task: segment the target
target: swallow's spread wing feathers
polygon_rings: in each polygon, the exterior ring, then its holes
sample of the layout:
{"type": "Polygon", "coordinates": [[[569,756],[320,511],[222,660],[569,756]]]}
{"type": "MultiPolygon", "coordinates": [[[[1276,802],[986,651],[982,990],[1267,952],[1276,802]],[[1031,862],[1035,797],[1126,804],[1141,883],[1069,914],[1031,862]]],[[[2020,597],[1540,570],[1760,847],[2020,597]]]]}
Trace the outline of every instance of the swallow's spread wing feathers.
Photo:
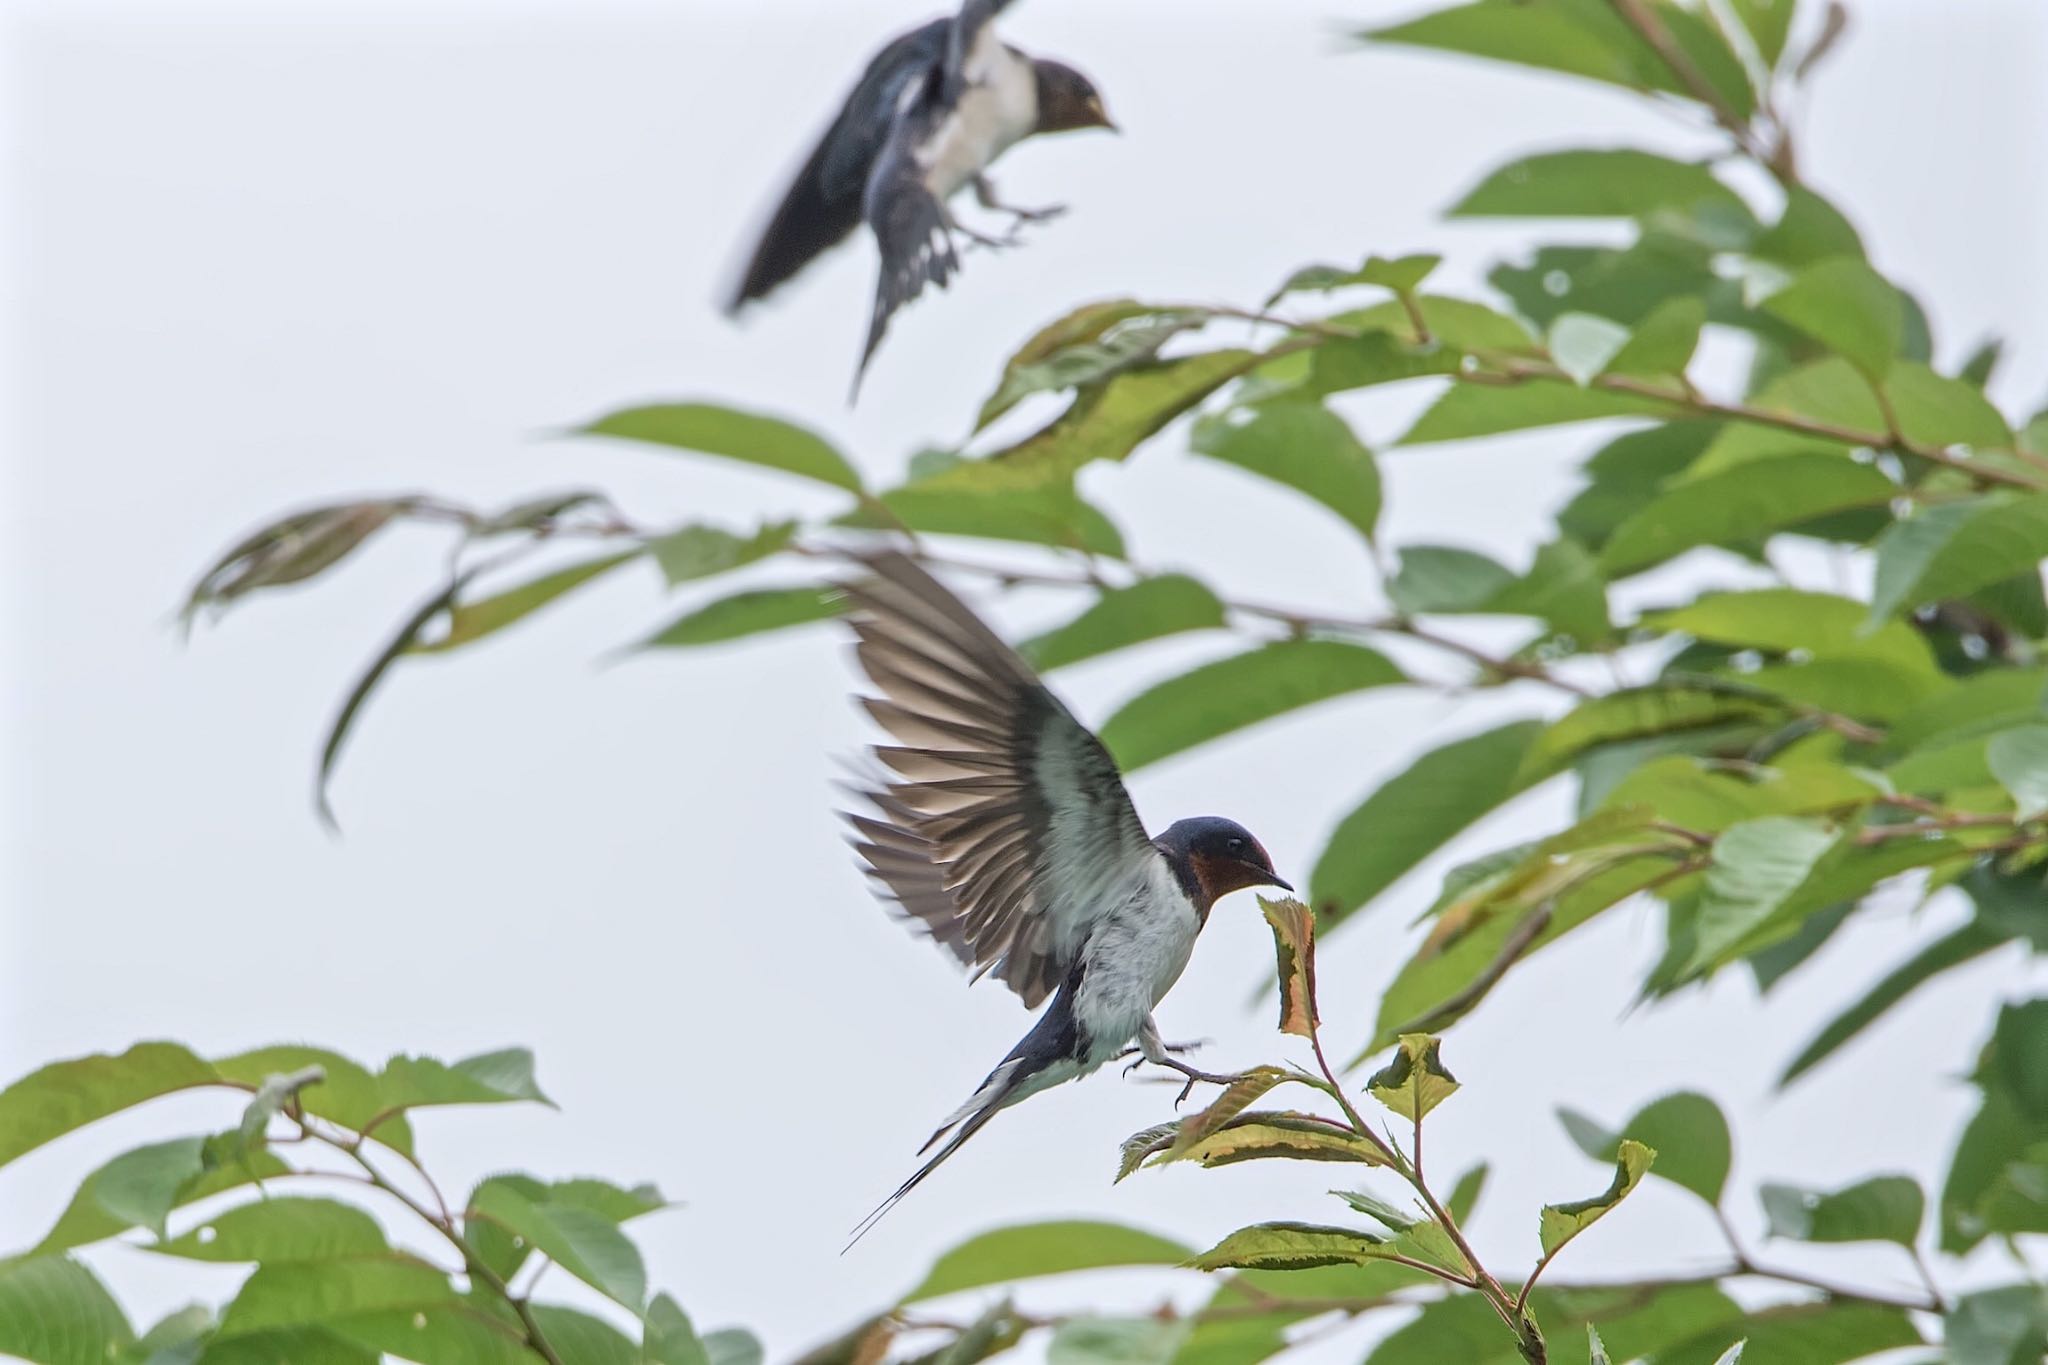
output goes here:
{"type": "Polygon", "coordinates": [[[958,15],[951,21],[945,58],[942,89],[948,99],[955,98],[964,85],[973,83],[980,75],[975,69],[977,63],[985,63],[988,55],[985,45],[999,42],[993,30],[993,21],[1013,0],[964,0],[958,15]]]}
{"type": "Polygon", "coordinates": [[[995,975],[1035,1007],[1064,979],[1112,888],[1130,884],[1156,855],[1108,752],[1043,685],[1025,662],[915,562],[888,552],[868,559],[869,576],[847,587],[860,662],[883,696],[865,701],[869,711],[900,744],[876,748],[876,755],[897,777],[866,793],[877,814],[850,816],[860,836],[857,847],[876,882],[966,966],[995,975]]]}
{"type": "Polygon", "coordinates": [[[767,295],[823,252],[843,240],[861,223],[866,186],[893,133],[906,95],[927,85],[942,71],[956,23],[943,17],[899,37],[875,57],[789,188],[766,229],[727,305],[730,312],[767,295]]]}

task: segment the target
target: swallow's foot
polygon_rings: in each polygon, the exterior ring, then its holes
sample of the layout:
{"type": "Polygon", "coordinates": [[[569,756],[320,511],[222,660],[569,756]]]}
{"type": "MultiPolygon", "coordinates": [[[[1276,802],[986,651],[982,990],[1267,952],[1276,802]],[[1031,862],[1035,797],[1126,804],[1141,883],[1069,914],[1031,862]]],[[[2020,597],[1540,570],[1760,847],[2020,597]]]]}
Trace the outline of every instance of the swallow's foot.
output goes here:
{"type": "MultiPolygon", "coordinates": [[[[1197,1082],[1227,1087],[1242,1079],[1242,1074],[1206,1072],[1170,1057],[1150,1058],[1141,1056],[1124,1068],[1123,1074],[1127,1076],[1149,1061],[1155,1064],[1178,1072],[1188,1079],[1174,1102],[1176,1109],[1185,1102],[1197,1082]]],[[[1167,1045],[1166,1051],[1170,1053],[1193,1050],[1203,1044],[1198,1042],[1189,1044],[1167,1045]]],[[[1141,1050],[1133,1048],[1117,1055],[1119,1059],[1141,1050]]]]}
{"type": "Polygon", "coordinates": [[[1033,209],[998,204],[994,206],[998,211],[1010,214],[1018,225],[1050,221],[1068,212],[1068,206],[1063,204],[1055,204],[1033,209]]]}

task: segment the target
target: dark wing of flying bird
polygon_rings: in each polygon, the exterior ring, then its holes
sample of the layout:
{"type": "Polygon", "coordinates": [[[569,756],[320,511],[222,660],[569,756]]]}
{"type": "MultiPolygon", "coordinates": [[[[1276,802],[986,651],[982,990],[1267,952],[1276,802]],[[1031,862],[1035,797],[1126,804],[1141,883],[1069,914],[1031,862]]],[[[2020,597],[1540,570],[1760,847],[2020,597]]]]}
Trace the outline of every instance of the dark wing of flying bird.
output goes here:
{"type": "Polygon", "coordinates": [[[726,307],[730,313],[768,294],[820,254],[842,240],[862,222],[864,195],[869,177],[891,137],[906,91],[928,85],[943,70],[955,25],[953,19],[941,17],[897,38],[875,57],[794,180],[769,223],[726,307]]]}
{"type": "Polygon", "coordinates": [[[874,750],[894,776],[863,792],[876,813],[849,815],[859,837],[855,845],[879,887],[975,973],[992,972],[1034,1007],[1064,980],[1113,887],[1128,886],[1156,855],[1107,750],[1036,677],[1029,665],[914,561],[890,551],[866,559],[869,574],[846,588],[860,663],[883,696],[864,700],[869,712],[899,743],[874,750]]]}
{"type": "Polygon", "coordinates": [[[995,19],[1013,0],[964,0],[959,13],[950,24],[941,85],[942,96],[948,104],[957,97],[962,87],[972,79],[970,65],[984,34],[993,42],[994,36],[988,29],[995,19]]]}

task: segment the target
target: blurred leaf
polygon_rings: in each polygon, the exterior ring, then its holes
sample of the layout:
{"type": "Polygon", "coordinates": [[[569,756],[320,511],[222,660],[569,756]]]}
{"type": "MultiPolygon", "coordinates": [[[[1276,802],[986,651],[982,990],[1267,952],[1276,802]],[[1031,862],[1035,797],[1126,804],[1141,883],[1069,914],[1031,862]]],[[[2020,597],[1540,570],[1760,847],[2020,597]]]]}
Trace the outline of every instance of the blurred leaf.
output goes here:
{"type": "Polygon", "coordinates": [[[1932,977],[1983,955],[2005,942],[2005,937],[1976,922],[1962,926],[1927,945],[1875,984],[1869,992],[1831,1019],[1787,1066],[1777,1082],[1781,1087],[1788,1084],[1822,1061],[1932,977]]]}
{"type": "MultiPolygon", "coordinates": [[[[1355,338],[1325,340],[1308,353],[1309,376],[1300,393],[1309,397],[1324,396],[1417,378],[1453,374],[1459,369],[1463,354],[1456,344],[1433,336],[1426,344],[1394,330],[1369,331],[1355,338]]],[[[1526,346],[1530,340],[1526,332],[1510,322],[1511,346],[1526,346]]],[[[1387,313],[1381,316],[1388,325],[1409,323],[1405,314],[1387,313]]],[[[1289,395],[1282,402],[1302,402],[1304,398],[1289,395]]]]}
{"type": "MultiPolygon", "coordinates": [[[[1327,320],[1330,324],[1350,327],[1367,334],[1353,341],[1330,340],[1317,350],[1344,356],[1348,348],[1371,341],[1381,333],[1414,350],[1407,352],[1413,375],[1457,372],[1461,367],[1458,351],[1497,351],[1535,356],[1541,353],[1534,337],[1523,322],[1486,304],[1453,296],[1425,294],[1408,299],[1387,300],[1363,309],[1343,313],[1327,320]],[[1418,331],[1414,315],[1419,312],[1425,331],[1418,331]]],[[[1358,364],[1358,357],[1352,354],[1349,364],[1358,364]]]]}
{"type": "Polygon", "coordinates": [[[1658,1365],[1711,1365],[1725,1359],[1727,1351],[1739,1343],[1745,1348],[1743,1358],[1760,1365],[1776,1362],[1809,1362],[1813,1365],[1831,1365],[1858,1360],[1892,1348],[1919,1344],[1923,1340],[1907,1314],[1897,1309],[1845,1302],[1825,1302],[1777,1306],[1756,1311],[1658,1353],[1658,1365]]]}
{"type": "Polygon", "coordinates": [[[223,1312],[218,1337],[225,1339],[269,1330],[331,1323],[357,1315],[390,1310],[422,1311],[460,1302],[445,1275],[432,1266],[399,1252],[372,1256],[258,1265],[223,1312]]]}
{"type": "Polygon", "coordinates": [[[374,1140],[397,1151],[411,1152],[411,1133],[404,1117],[389,1113],[380,1079],[352,1060],[332,1051],[297,1044],[259,1048],[217,1060],[214,1065],[222,1079],[251,1087],[260,1087],[270,1076],[298,1072],[317,1066],[325,1076],[322,1081],[299,1092],[298,1102],[304,1111],[359,1131],[375,1119],[374,1140]]]}
{"type": "Polygon", "coordinates": [[[639,648],[678,648],[717,643],[828,619],[840,612],[840,598],[834,589],[806,586],[746,591],[717,600],[685,613],[642,642],[639,648]]]}
{"type": "Polygon", "coordinates": [[[1589,483],[1556,515],[1559,530],[1596,552],[1602,548],[1613,530],[1658,496],[1665,482],[1682,471],[1702,451],[1718,429],[1715,424],[1689,421],[1667,423],[1624,435],[1602,447],[1582,466],[1589,483]]]}
{"type": "Polygon", "coordinates": [[[1812,1242],[1892,1241],[1910,1249],[1915,1243],[1925,1211],[1925,1197],[1916,1181],[1900,1174],[1869,1178],[1831,1194],[1782,1184],[1764,1184],[1759,1191],[1771,1235],[1812,1242]]]}
{"type": "Polygon", "coordinates": [[[1482,1162],[1460,1176],[1446,1202],[1449,1211],[1462,1224],[1470,1218],[1483,1191],[1490,1169],[1488,1163],[1482,1162]]]}
{"type": "Polygon", "coordinates": [[[1870,619],[1873,626],[1895,613],[1924,603],[1964,596],[2038,564],[2048,553],[2048,493],[2019,496],[1993,494],[1930,506],[1890,527],[1876,543],[1877,565],[1870,619]]]}
{"type": "Polygon", "coordinates": [[[776,554],[790,544],[797,529],[797,522],[785,521],[765,524],[745,537],[708,524],[690,525],[654,538],[647,545],[671,586],[719,574],[776,554]]]}
{"type": "Polygon", "coordinates": [[[1620,355],[1630,338],[1629,329],[1617,323],[1588,313],[1565,312],[1550,324],[1547,347],[1555,364],[1583,388],[1592,378],[1607,372],[1611,362],[1620,355]]]}
{"type": "Polygon", "coordinates": [[[608,436],[713,455],[798,475],[856,493],[863,487],[858,473],[835,447],[813,432],[776,418],[709,404],[662,404],[617,410],[580,429],[577,434],[608,436]]]}
{"type": "Polygon", "coordinates": [[[197,1360],[208,1336],[216,1324],[212,1310],[203,1304],[192,1304],[167,1314],[127,1346],[119,1357],[137,1365],[190,1365],[197,1360]]]}
{"type": "Polygon", "coordinates": [[[203,1138],[193,1137],[156,1143],[134,1149],[100,1167],[90,1178],[91,1196],[105,1214],[126,1226],[149,1228],[160,1240],[166,1236],[165,1225],[169,1212],[180,1203],[180,1191],[203,1175],[203,1138]]]}
{"type": "Polygon", "coordinates": [[[1259,904],[1274,937],[1277,956],[1277,973],[1282,1003],[1279,1031],[1314,1039],[1318,1023],[1315,972],[1315,914],[1309,907],[1291,897],[1270,899],[1260,895],[1259,904]]]}
{"type": "Polygon", "coordinates": [[[1656,305],[1633,329],[1621,346],[1605,361],[1604,372],[1610,374],[1651,377],[1683,375],[1691,360],[1707,317],[1706,305],[1696,296],[1675,296],[1656,305]]]}
{"type": "Polygon", "coordinates": [[[1988,1235],[2048,1231],[2048,997],[2002,1007],[1989,1044],[1983,1049],[1974,1078],[1983,1093],[1983,1103],[1965,1129],[1953,1155],[1941,1199],[1941,1247],[1952,1254],[1966,1252],[1988,1235]]]}
{"type": "Polygon", "coordinates": [[[1349,693],[1406,682],[1406,676],[1380,653],[1362,646],[1333,641],[1307,639],[1283,641],[1207,664],[1150,688],[1124,705],[1102,726],[1101,737],[1125,773],[1277,715],[1349,693]]]}
{"type": "MultiPolygon", "coordinates": [[[[136,1225],[129,1218],[109,1212],[96,1195],[100,1180],[136,1154],[131,1152],[116,1156],[84,1179],[59,1217],[42,1239],[23,1256],[52,1255],[114,1236],[136,1225]]],[[[185,1206],[202,1199],[287,1171],[287,1165],[266,1151],[251,1152],[246,1162],[238,1166],[208,1170],[178,1189],[172,1208],[185,1206]]]]}
{"type": "Polygon", "coordinates": [[[1589,1359],[1589,1365],[1611,1365],[1611,1360],[1595,1326],[1589,1322],[1587,1326],[1589,1359]]]}
{"type": "Polygon", "coordinates": [[[1901,432],[1911,441],[1932,446],[1960,445],[1974,447],[1977,459],[2038,476],[2040,471],[1999,452],[2013,445],[2014,437],[2001,414],[1977,387],[1964,380],[1938,374],[1923,363],[1909,359],[1899,361],[1884,384],[1901,432]]]}
{"type": "Polygon", "coordinates": [[[1221,628],[1225,625],[1224,606],[1206,586],[1184,575],[1170,574],[1140,580],[1128,587],[1104,590],[1095,603],[1070,623],[1020,643],[1019,652],[1036,668],[1045,672],[1160,637],[1186,631],[1221,628]]]}
{"type": "Polygon", "coordinates": [[[1795,327],[1850,361],[1873,382],[1884,378],[1899,353],[1904,333],[1904,309],[1897,290],[1857,254],[1824,260],[1803,270],[1788,287],[1770,296],[1761,304],[1763,310],[1795,327]]]}
{"type": "Polygon", "coordinates": [[[346,502],[318,507],[290,515],[264,527],[232,546],[204,573],[189,594],[180,616],[187,622],[206,607],[224,607],[253,591],[306,581],[351,554],[392,521],[414,510],[417,501],[407,497],[346,502]]]}
{"type": "Polygon", "coordinates": [[[533,1200],[506,1181],[487,1181],[478,1187],[464,1221],[473,1216],[488,1220],[525,1241],[579,1279],[638,1314],[644,1309],[647,1292],[646,1270],[639,1251],[612,1221],[582,1205],[549,1199],[533,1200]]]}
{"type": "Polygon", "coordinates": [[[1717,838],[1706,877],[1697,924],[1697,942],[1687,970],[1709,968],[1794,895],[1840,836],[1838,830],[1823,820],[1773,816],[1732,825],[1717,838]]]}
{"type": "Polygon", "coordinates": [[[1657,564],[1696,547],[1737,544],[1795,526],[1811,518],[1858,507],[1883,507],[1901,490],[1874,466],[1824,454],[1797,454],[1671,485],[1616,527],[1598,559],[1608,573],[1630,573],[1657,564]]]}
{"type": "Polygon", "coordinates": [[[2048,1355],[2048,1289],[2038,1285],[2018,1284],[1971,1293],[1959,1299],[1944,1318],[1944,1360],[1953,1365],[2030,1365],[2048,1355]]]}
{"type": "Polygon", "coordinates": [[[948,1251],[937,1260],[923,1281],[900,1299],[906,1304],[1009,1281],[1111,1266],[1182,1264],[1191,1253],[1186,1246],[1142,1231],[1106,1222],[1056,1221],[1013,1226],[982,1234],[948,1251]]]}
{"type": "Polygon", "coordinates": [[[138,1043],[120,1055],[92,1054],[47,1065],[0,1091],[0,1167],[64,1134],[160,1095],[218,1082],[213,1068],[180,1045],[158,1042],[138,1043]]]}
{"type": "Polygon", "coordinates": [[[1678,1092],[1652,1101],[1624,1123],[1618,1132],[1609,1132],[1590,1120],[1567,1109],[1558,1112],[1575,1144],[1593,1160],[1617,1161],[1622,1137],[1633,1137],[1659,1154],[1654,1173],[1698,1195],[1710,1205],[1718,1205],[1732,1164],[1732,1139],[1726,1119],[1711,1098],[1692,1092],[1678,1092]]]}
{"type": "Polygon", "coordinates": [[[1635,1140],[1625,1138],[1618,1146],[1615,1176],[1607,1192],[1590,1199],[1544,1206],[1540,1220],[1541,1245],[1546,1258],[1553,1256],[1565,1245],[1617,1205],[1634,1189],[1651,1166],[1657,1154],[1654,1150],[1635,1140]]]}
{"type": "Polygon", "coordinates": [[[1011,446],[941,471],[918,482],[931,491],[975,491],[1002,493],[1068,486],[1076,472],[1096,460],[1119,460],[1225,384],[1257,367],[1265,357],[1249,350],[1229,349],[1198,352],[1179,358],[1134,366],[1080,390],[1066,411],[1037,432],[1011,446]]]}
{"type": "Polygon", "coordinates": [[[117,1303],[90,1269],[67,1258],[47,1257],[0,1265],[0,1354],[38,1365],[108,1365],[133,1339],[133,1333],[117,1303]]]}
{"type": "Polygon", "coordinates": [[[1450,546],[1416,545],[1401,548],[1399,569],[1387,583],[1388,596],[1397,608],[1407,614],[1483,612],[1516,578],[1512,571],[1483,554],[1450,546]]]}
{"type": "Polygon", "coordinates": [[[1680,411],[1672,402],[1625,393],[1575,387],[1569,383],[1537,379],[1496,384],[1473,382],[1453,384],[1396,442],[1406,446],[1484,436],[1603,418],[1627,416],[1676,416],[1680,411]]]}
{"type": "Polygon", "coordinates": [[[482,600],[452,603],[444,632],[430,640],[413,640],[406,650],[411,653],[439,653],[462,647],[510,626],[543,607],[612,570],[639,557],[640,550],[629,550],[578,563],[540,576],[482,600]]]}
{"type": "Polygon", "coordinates": [[[1335,924],[1368,902],[1459,833],[1523,789],[1518,777],[1525,755],[1544,727],[1538,721],[1520,721],[1453,742],[1426,754],[1383,784],[1340,822],[1312,871],[1310,897],[1324,925],[1335,924]]]}
{"type": "Polygon", "coordinates": [[[1775,66],[1783,53],[1796,8],[1795,0],[1731,0],[1731,8],[1751,37],[1766,68],[1775,66]]]}
{"type": "MultiPolygon", "coordinates": [[[[1750,254],[1790,266],[1804,266],[1835,257],[1864,255],[1863,244],[1855,228],[1832,204],[1805,186],[1787,188],[1785,207],[1777,223],[1752,245],[1750,254]]],[[[1735,0],[1739,4],[1780,3],[1789,12],[1792,7],[1790,0],[1735,0]]]]}
{"type": "Polygon", "coordinates": [[[323,1198],[271,1197],[223,1211],[189,1232],[151,1248],[156,1251],[201,1261],[278,1263],[376,1255],[389,1249],[375,1218],[350,1205],[323,1198]]]}
{"type": "Polygon", "coordinates": [[[985,401],[977,417],[975,431],[982,430],[1032,394],[1074,389],[1103,381],[1131,367],[1154,360],[1163,345],[1177,335],[1204,325],[1208,315],[1199,310],[1154,309],[1125,300],[1085,306],[1038,333],[1009,361],[996,391],[985,401]]]}
{"type": "Polygon", "coordinates": [[[1756,698],[1695,686],[1653,686],[1618,691],[1581,703],[1539,737],[1524,759],[1521,777],[1526,782],[1558,771],[1590,748],[1620,741],[1716,726],[1735,720],[1750,720],[1773,714],[1773,709],[1756,698]]]}
{"type": "Polygon", "coordinates": [[[1424,1117],[1460,1087],[1456,1079],[1442,1064],[1440,1038],[1421,1034],[1404,1034],[1398,1038],[1396,1055],[1366,1082],[1372,1097],[1401,1117],[1415,1121],[1424,1117]]]}
{"type": "Polygon", "coordinates": [[[1495,266],[1486,277],[1525,317],[1544,327],[1566,313],[1590,314],[1644,332],[1647,355],[1674,348],[1676,328],[1667,310],[1688,309],[1716,322],[1753,322],[1755,315],[1742,312],[1738,285],[1714,273],[1715,248],[1669,232],[1646,228],[1636,241],[1624,246],[1548,245],[1537,248],[1523,265],[1507,262],[1495,266]]]}
{"type": "Polygon", "coordinates": [[[533,1054],[526,1048],[510,1048],[470,1057],[451,1064],[427,1057],[395,1056],[387,1061],[379,1079],[380,1096],[386,1109],[401,1109],[445,1105],[487,1104],[526,1101],[552,1105],[535,1080],[533,1054]]]}
{"type": "MultiPolygon", "coordinates": [[[[323,1331],[344,1342],[390,1358],[425,1362],[429,1365],[531,1365],[541,1358],[518,1341],[516,1328],[489,1316],[471,1301],[420,1309],[391,1309],[353,1315],[328,1325],[323,1331]]],[[[266,1355],[277,1365],[299,1365],[302,1355],[289,1349],[272,1354],[251,1349],[251,1357],[266,1355]]],[[[235,1342],[254,1347],[258,1337],[235,1338],[235,1342]]]]}
{"type": "Polygon", "coordinates": [[[1194,451],[1289,486],[1332,509],[1371,542],[1381,506],[1380,478],[1370,450],[1360,443],[1345,420],[1318,402],[1281,400],[1244,413],[1205,418],[1194,426],[1191,442],[1194,451]]]}
{"type": "Polygon", "coordinates": [[[1519,576],[1484,555],[1454,547],[1421,545],[1402,548],[1400,569],[1387,584],[1388,596],[1403,614],[1483,614],[1522,615],[1540,618],[1560,633],[1586,642],[1601,639],[1610,631],[1604,585],[1587,553],[1568,539],[1540,546],[1528,572],[1519,576]]]}
{"type": "MultiPolygon", "coordinates": [[[[833,524],[879,530],[895,529],[897,523],[919,532],[1046,545],[1117,558],[1125,557],[1126,545],[1116,527],[1100,511],[1077,496],[1071,487],[1052,484],[1041,488],[995,491],[930,486],[930,476],[876,496],[872,504],[864,504],[836,518],[833,524]]],[[[947,468],[966,463],[952,456],[947,468]]]]}
{"type": "Polygon", "coordinates": [[[1150,1318],[1115,1319],[1103,1318],[1075,1318],[1057,1326],[1046,1349],[1046,1365],[1168,1365],[1193,1327],[1191,1323],[1150,1318]]]}
{"type": "Polygon", "coordinates": [[[1498,169],[1448,211],[1452,217],[1642,217],[1667,208],[1688,213],[1705,204],[1742,209],[1742,201],[1704,165],[1680,162],[1640,150],[1563,151],[1525,158],[1498,169]]]}
{"type": "Polygon", "coordinates": [[[610,507],[604,493],[588,489],[575,489],[548,493],[520,501],[477,520],[470,528],[470,535],[475,538],[518,532],[534,532],[550,527],[570,512],[586,506],[610,507]]]}
{"type": "Polygon", "coordinates": [[[2032,725],[2006,730],[1992,736],[1987,744],[1986,754],[1991,771],[2013,796],[2020,820],[2032,819],[2048,811],[2048,726],[2032,725]]]}
{"type": "Polygon", "coordinates": [[[536,1304],[531,1310],[545,1335],[565,1365],[645,1365],[640,1348],[608,1322],[585,1313],[556,1305],[536,1304]]]}

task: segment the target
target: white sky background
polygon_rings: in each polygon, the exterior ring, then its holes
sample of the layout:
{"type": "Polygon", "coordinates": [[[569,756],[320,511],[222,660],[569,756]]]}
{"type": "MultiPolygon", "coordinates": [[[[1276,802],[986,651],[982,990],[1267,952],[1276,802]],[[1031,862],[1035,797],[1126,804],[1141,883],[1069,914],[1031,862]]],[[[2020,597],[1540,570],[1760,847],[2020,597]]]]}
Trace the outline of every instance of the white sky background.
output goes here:
{"type": "MultiPolygon", "coordinates": [[[[303,1038],[365,1058],[531,1044],[560,1111],[476,1110],[423,1119],[424,1153],[455,1189],[497,1167],[652,1179],[689,1206],[638,1226],[652,1274],[706,1326],[747,1323],[786,1357],[906,1288],[938,1249],[998,1223],[1069,1215],[1123,1220],[1201,1244],[1254,1217],[1332,1218],[1329,1168],[1275,1163],[1108,1181],[1118,1139],[1166,1116],[1169,1091],[1101,1075],[1007,1113],[845,1259],[842,1233],[909,1169],[914,1148],[1028,1025],[1000,987],[974,989],[872,903],[838,837],[827,781],[864,734],[847,702],[851,663],[829,629],[599,667],[600,656],[669,617],[651,571],[611,582],[481,649],[400,669],[362,722],[335,791],[346,838],[328,839],[306,800],[316,741],[347,679],[434,579],[445,542],[404,529],[315,589],[254,605],[180,649],[169,616],[196,569],[230,539],[281,508],[358,492],[427,488],[489,504],[545,487],[597,484],[653,523],[828,508],[789,481],[626,446],[541,439],[546,431],[649,397],[706,397],[783,412],[833,435],[878,479],[924,442],[956,440],[1012,345],[1068,305],[1113,293],[1253,302],[1300,263],[1437,249],[1458,286],[1536,232],[1436,223],[1440,208],[1510,154],[1586,144],[1705,151],[1710,141],[1622,94],[1452,58],[1343,47],[1337,25],[1413,13],[1417,4],[1032,0],[1006,26],[1012,41],[1087,68],[1128,134],[1052,139],[1014,151],[997,178],[1017,202],[1067,201],[1074,212],[901,316],[855,412],[843,406],[873,270],[862,242],[736,330],[710,306],[749,230],[860,63],[927,0],[209,4],[17,3],[5,33],[7,381],[0,1074],[153,1036],[216,1052],[303,1038]]],[[[1869,917],[1764,1005],[1739,971],[1678,1002],[1621,1018],[1659,937],[1648,912],[1615,913],[1510,979],[1448,1042],[1465,1091],[1433,1121],[1432,1166],[1446,1178],[1483,1156],[1496,1171],[1473,1231],[1503,1272],[1533,1253],[1536,1205],[1605,1184],[1550,1117],[1560,1102],[1612,1121],[1671,1088],[1704,1088],[1737,1116],[1736,1221],[1754,1231],[1753,1185],[1907,1169],[1936,1184],[1971,1092],[1952,1076],[2030,969],[2007,953],[1955,974],[1788,1095],[1768,1080],[1815,1026],[1931,932],[1901,909],[1869,917]]],[[[1804,112],[1806,168],[1864,229],[1875,260],[1930,304],[1945,364],[1995,330],[2010,341],[1998,397],[2024,411],[2048,397],[2048,104],[2038,86],[2048,15],[2028,0],[1869,0],[1804,112]]],[[[1139,774],[1132,787],[1150,825],[1209,811],[1244,820],[1299,882],[1338,816],[1421,749],[1547,699],[1381,694],[1323,706],[1139,774]]],[[[1174,436],[1085,480],[1149,565],[1197,567],[1227,593],[1370,606],[1376,590],[1363,551],[1335,520],[1225,468],[1182,459],[1174,436]]],[[[1388,542],[1453,541],[1523,562],[1598,432],[1576,429],[1388,454],[1388,542]]],[[[1330,940],[1322,969],[1333,1046],[1356,1045],[1444,865],[1557,824],[1563,797],[1524,801],[1330,940]]],[[[1214,1067],[1292,1055],[1248,997],[1271,953],[1249,897],[1220,909],[1161,1019],[1169,1035],[1215,1037],[1214,1067]]],[[[37,1236],[85,1168],[123,1147],[227,1122],[226,1109],[182,1098],[0,1172],[0,1248],[37,1236]]],[[[1690,1197],[1657,1182],[1573,1250],[1561,1279],[1716,1261],[1710,1224],[1690,1197]]],[[[1087,718],[1224,641],[1175,642],[1060,675],[1059,685],[1087,718]]],[[[140,1319],[233,1280],[117,1249],[96,1256],[140,1319]]],[[[1778,1259],[1882,1285],[1909,1282],[1895,1253],[1787,1248],[1778,1259]]],[[[1159,1280],[1126,1275],[1030,1292],[1024,1302],[1154,1301],[1159,1280]]],[[[1355,409],[1369,440],[1398,433],[1419,391],[1355,409]]],[[[1075,604],[1020,596],[1003,619],[1036,625],[1075,604]]]]}

